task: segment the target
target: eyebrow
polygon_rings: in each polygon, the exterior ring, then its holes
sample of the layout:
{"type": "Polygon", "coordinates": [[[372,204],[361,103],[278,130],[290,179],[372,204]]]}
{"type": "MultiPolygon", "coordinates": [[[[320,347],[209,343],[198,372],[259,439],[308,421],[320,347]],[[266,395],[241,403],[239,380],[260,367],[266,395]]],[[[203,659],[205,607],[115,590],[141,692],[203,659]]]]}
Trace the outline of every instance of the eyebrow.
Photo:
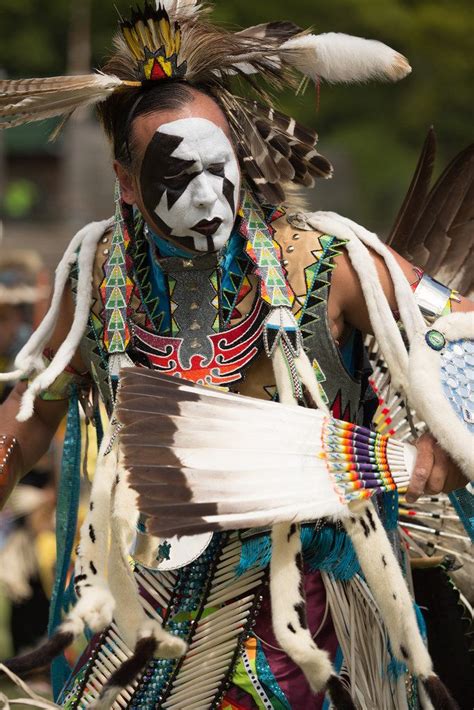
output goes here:
{"type": "Polygon", "coordinates": [[[164,179],[166,179],[178,177],[185,174],[189,174],[191,172],[195,171],[195,163],[194,165],[180,170],[180,171],[173,173],[166,174],[164,175],[164,179]]]}

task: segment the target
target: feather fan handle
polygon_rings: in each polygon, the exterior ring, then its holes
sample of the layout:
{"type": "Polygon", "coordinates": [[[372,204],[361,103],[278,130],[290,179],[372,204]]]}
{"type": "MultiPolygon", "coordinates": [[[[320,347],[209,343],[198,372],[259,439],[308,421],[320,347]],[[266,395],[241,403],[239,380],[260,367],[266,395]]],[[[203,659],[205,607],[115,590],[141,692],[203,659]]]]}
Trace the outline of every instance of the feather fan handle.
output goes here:
{"type": "Polygon", "coordinates": [[[327,33],[318,35],[310,34],[302,35],[284,42],[280,47],[279,54],[283,62],[292,66],[305,75],[316,81],[321,78],[332,83],[347,82],[347,83],[368,81],[373,79],[397,81],[407,76],[412,70],[405,57],[381,42],[339,33],[327,33]]]}
{"type": "Polygon", "coordinates": [[[378,492],[407,486],[414,459],[413,448],[366,429],[327,417],[320,411],[248,398],[192,384],[140,368],[128,368],[122,372],[117,414],[122,425],[120,442],[131,487],[138,493],[138,508],[148,519],[148,531],[159,536],[183,535],[216,530],[270,525],[276,522],[313,520],[326,515],[344,518],[348,513],[348,502],[367,498],[378,492]]]}
{"type": "Polygon", "coordinates": [[[68,77],[63,76],[37,79],[17,80],[6,80],[0,82],[0,128],[12,127],[26,123],[56,116],[68,115],[78,108],[103,101],[115,91],[127,88],[140,86],[140,82],[133,82],[123,81],[115,76],[98,73],[93,74],[68,77]]]}

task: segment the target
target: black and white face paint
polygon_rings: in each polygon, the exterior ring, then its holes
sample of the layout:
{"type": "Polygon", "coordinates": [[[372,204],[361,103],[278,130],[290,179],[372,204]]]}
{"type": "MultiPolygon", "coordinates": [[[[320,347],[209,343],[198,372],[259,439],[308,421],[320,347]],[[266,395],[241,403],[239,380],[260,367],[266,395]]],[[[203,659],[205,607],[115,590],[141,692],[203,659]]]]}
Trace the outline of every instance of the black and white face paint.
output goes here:
{"type": "Polygon", "coordinates": [[[234,149],[223,131],[214,123],[206,119],[196,117],[177,120],[160,126],[149,143],[144,155],[140,172],[140,188],[147,219],[151,219],[150,227],[174,243],[199,252],[220,250],[229,238],[235,219],[240,187],[240,172],[234,149]]]}

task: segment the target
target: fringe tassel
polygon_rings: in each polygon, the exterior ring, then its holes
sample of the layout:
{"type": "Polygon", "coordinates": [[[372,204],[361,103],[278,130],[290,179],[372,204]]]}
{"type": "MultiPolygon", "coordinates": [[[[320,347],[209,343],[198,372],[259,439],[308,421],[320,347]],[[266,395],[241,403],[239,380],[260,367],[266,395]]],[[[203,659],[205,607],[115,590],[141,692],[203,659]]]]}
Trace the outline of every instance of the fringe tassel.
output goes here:
{"type": "MultiPolygon", "coordinates": [[[[304,563],[309,567],[310,571],[319,571],[329,572],[338,580],[343,581],[351,579],[361,571],[351,540],[343,530],[328,524],[316,530],[313,525],[304,525],[301,529],[301,539],[304,563]]],[[[262,533],[262,534],[242,541],[241,557],[235,571],[238,577],[253,567],[266,568],[271,560],[272,548],[270,533],[262,533]]]]}
{"type": "Polygon", "coordinates": [[[272,550],[271,539],[270,534],[264,533],[264,534],[244,540],[242,540],[241,556],[238,564],[235,570],[236,575],[240,576],[247,572],[251,567],[256,566],[262,569],[266,568],[270,562],[272,550]]]}
{"type": "Polygon", "coordinates": [[[341,646],[351,685],[352,696],[356,699],[359,707],[370,710],[408,710],[404,675],[390,674],[384,671],[390,666],[392,658],[389,648],[388,635],[379,611],[368,587],[361,577],[357,576],[352,580],[341,584],[336,581],[331,574],[323,573],[323,579],[338,640],[341,646]]]}
{"type": "Polygon", "coordinates": [[[352,542],[344,530],[327,526],[325,526],[319,530],[308,528],[302,530],[302,539],[304,559],[312,571],[319,570],[323,572],[330,572],[337,581],[345,581],[353,578],[355,574],[360,573],[360,566],[352,542]]]}

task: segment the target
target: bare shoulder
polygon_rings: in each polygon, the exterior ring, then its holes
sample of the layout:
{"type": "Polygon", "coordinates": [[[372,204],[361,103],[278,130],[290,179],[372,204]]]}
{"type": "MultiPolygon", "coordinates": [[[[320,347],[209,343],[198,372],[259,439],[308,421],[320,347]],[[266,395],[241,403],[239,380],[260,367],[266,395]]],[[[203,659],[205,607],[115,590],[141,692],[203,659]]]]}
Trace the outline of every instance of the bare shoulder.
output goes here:
{"type": "MultiPolygon", "coordinates": [[[[306,246],[306,251],[313,255],[318,243],[321,249],[330,244],[330,256],[333,269],[328,304],[328,311],[329,319],[335,327],[335,332],[341,332],[346,325],[351,325],[364,332],[371,332],[371,327],[361,281],[363,274],[358,274],[352,264],[345,246],[345,239],[339,239],[328,233],[323,233],[314,228],[312,221],[312,214],[302,212],[295,215],[289,215],[289,221],[293,227],[298,227],[299,239],[303,239],[306,246]]],[[[392,282],[384,261],[379,255],[371,251],[367,251],[367,260],[374,260],[383,290],[392,308],[396,309],[396,301],[392,282]]],[[[298,264],[294,267],[297,269],[302,265],[298,264]]]]}

